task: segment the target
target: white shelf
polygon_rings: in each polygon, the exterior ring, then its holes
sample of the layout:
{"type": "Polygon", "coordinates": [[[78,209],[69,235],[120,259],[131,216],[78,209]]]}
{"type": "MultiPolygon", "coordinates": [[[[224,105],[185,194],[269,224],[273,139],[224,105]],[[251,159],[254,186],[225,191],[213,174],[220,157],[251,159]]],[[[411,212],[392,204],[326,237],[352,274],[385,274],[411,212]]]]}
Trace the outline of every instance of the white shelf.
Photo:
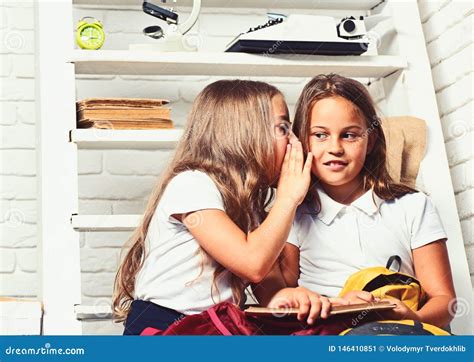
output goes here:
{"type": "Polygon", "coordinates": [[[397,56],[326,56],[304,55],[281,55],[267,56],[243,53],[205,52],[187,52],[167,53],[136,51],[104,50],[92,51],[74,50],[68,60],[75,64],[75,74],[151,75],[204,75],[227,76],[273,76],[296,77],[312,77],[317,74],[335,72],[348,77],[377,78],[386,76],[396,71],[408,67],[405,58],[397,56]]]}
{"type": "Polygon", "coordinates": [[[72,215],[71,220],[72,227],[78,231],[122,231],[133,230],[137,227],[142,215],[72,215]]]}
{"type": "MultiPolygon", "coordinates": [[[[239,8],[250,8],[293,9],[339,9],[344,10],[348,9],[361,10],[369,10],[381,3],[383,0],[320,0],[316,1],[312,0],[262,0],[258,1],[244,0],[222,1],[224,0],[202,0],[202,7],[239,8]]],[[[80,5],[109,6],[115,5],[122,6],[136,6],[138,9],[141,5],[141,1],[133,0],[73,0],[73,5],[80,5]]],[[[159,6],[169,7],[192,6],[192,0],[178,0],[175,5],[171,0],[164,4],[156,2],[159,6]]]]}
{"type": "Polygon", "coordinates": [[[88,305],[74,305],[74,311],[76,315],[77,320],[93,320],[108,319],[106,320],[112,319],[112,310],[110,305],[94,305],[96,306],[88,305]]]}
{"type": "Polygon", "coordinates": [[[94,129],[75,129],[70,132],[70,140],[77,144],[78,148],[85,149],[167,149],[174,148],[179,140],[183,133],[183,129],[157,130],[123,130],[101,129],[94,129]]]}

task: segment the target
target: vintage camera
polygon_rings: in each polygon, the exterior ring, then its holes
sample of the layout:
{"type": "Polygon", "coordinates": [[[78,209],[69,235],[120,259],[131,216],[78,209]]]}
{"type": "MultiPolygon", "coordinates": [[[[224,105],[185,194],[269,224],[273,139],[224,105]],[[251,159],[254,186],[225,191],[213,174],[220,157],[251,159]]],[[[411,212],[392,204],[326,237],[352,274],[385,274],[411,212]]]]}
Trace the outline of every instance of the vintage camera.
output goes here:
{"type": "Polygon", "coordinates": [[[337,26],[337,30],[339,38],[348,39],[359,39],[366,35],[366,29],[363,16],[360,16],[358,20],[352,16],[348,17],[342,19],[340,23],[337,26]]]}
{"type": "Polygon", "coordinates": [[[144,1],[142,7],[143,11],[148,14],[158,18],[167,22],[171,24],[177,24],[178,22],[178,14],[172,11],[156,5],[146,1],[144,1]]]}

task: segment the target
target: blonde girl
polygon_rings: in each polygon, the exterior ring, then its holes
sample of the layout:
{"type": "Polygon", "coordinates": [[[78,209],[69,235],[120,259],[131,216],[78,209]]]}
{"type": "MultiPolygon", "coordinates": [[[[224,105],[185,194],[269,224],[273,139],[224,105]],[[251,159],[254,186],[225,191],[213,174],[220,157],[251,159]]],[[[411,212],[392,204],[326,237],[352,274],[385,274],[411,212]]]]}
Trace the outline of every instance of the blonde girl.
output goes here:
{"type": "MultiPolygon", "coordinates": [[[[302,202],[309,186],[310,178],[311,152],[304,162],[301,142],[290,141],[288,111],[283,96],[275,87],[262,82],[235,80],[221,80],[207,86],[197,97],[190,112],[184,134],[177,147],[175,155],[152,195],[141,222],[131,238],[128,253],[121,264],[116,277],[113,304],[116,320],[125,320],[125,334],[138,334],[147,326],[164,329],[176,320],[186,315],[200,313],[222,300],[242,304],[245,298],[244,290],[248,284],[261,281],[271,268],[286,242],[297,206],[302,202]],[[271,187],[278,185],[270,212],[265,211],[272,196],[271,187]]],[[[302,292],[295,290],[297,300],[302,292]]]]}

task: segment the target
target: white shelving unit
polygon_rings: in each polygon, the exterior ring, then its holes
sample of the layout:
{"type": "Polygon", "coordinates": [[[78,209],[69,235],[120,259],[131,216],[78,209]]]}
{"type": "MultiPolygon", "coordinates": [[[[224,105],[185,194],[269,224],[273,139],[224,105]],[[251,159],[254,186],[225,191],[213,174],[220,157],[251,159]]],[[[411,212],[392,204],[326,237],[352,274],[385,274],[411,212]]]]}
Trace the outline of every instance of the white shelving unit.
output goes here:
{"type": "Polygon", "coordinates": [[[384,87],[387,116],[410,115],[426,120],[428,129],[427,151],[420,170],[425,190],[430,194],[438,209],[449,238],[448,247],[457,295],[467,305],[468,313],[455,318],[451,327],[455,334],[472,334],[472,289],[448,165],[426,49],[416,1],[373,0],[353,1],[276,1],[268,0],[257,2],[242,0],[223,2],[213,0],[203,1],[203,6],[216,7],[251,7],[301,9],[316,7],[320,9],[353,9],[390,16],[397,34],[393,39],[381,43],[379,53],[387,55],[336,57],[312,56],[262,56],[245,54],[205,53],[168,53],[156,55],[152,53],[120,51],[74,51],[70,31],[73,27],[72,6],[107,6],[138,7],[135,1],[127,0],[66,0],[62,2],[38,2],[36,15],[38,26],[36,35],[37,55],[37,84],[39,99],[37,103],[39,119],[38,133],[39,247],[41,254],[40,272],[41,282],[40,296],[44,305],[43,333],[47,335],[58,334],[82,334],[81,319],[107,315],[107,311],[81,306],[79,231],[132,230],[137,224],[141,215],[78,215],[77,148],[114,149],[153,149],[174,147],[181,134],[182,130],[144,131],[95,130],[75,129],[75,74],[202,75],[308,77],[319,73],[336,72],[351,77],[364,77],[380,79],[384,87]],[[51,41],[51,34],[55,34],[55,42],[51,41]]]}

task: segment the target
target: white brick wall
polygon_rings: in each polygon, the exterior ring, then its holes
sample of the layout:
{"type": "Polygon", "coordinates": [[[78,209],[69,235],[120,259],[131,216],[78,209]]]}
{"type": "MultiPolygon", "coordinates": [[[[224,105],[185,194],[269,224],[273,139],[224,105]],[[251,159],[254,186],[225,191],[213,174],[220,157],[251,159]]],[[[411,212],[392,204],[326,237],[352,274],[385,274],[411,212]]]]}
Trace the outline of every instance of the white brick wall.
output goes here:
{"type": "MultiPolygon", "coordinates": [[[[0,223],[0,295],[33,296],[37,295],[35,121],[33,0],[20,2],[8,2],[0,4],[0,80],[2,84],[0,91],[0,152],[1,156],[0,179],[1,192],[0,223]]],[[[468,36],[472,22],[472,6],[470,2],[442,1],[424,1],[419,4],[426,38],[451,170],[471,272],[474,264],[472,230],[472,110],[473,106],[472,93],[462,91],[472,82],[472,39],[468,36]]],[[[78,153],[80,212],[84,214],[133,214],[143,212],[150,191],[171,152],[127,150],[114,151],[82,150],[78,153]]],[[[88,76],[79,76],[76,83],[76,99],[99,96],[160,97],[170,99],[173,118],[177,126],[182,126],[194,98],[203,87],[218,78],[205,76],[166,77],[140,76],[88,76]]],[[[99,305],[109,303],[114,275],[118,262],[120,249],[129,236],[129,232],[106,232],[102,233],[83,233],[80,238],[83,297],[83,303],[99,305]]],[[[234,35],[265,20],[266,9],[203,9],[202,15],[192,33],[199,33],[202,50],[221,50],[234,35]]],[[[92,15],[103,21],[107,34],[104,49],[127,49],[129,43],[154,42],[141,35],[142,28],[159,22],[138,10],[124,10],[77,7],[73,13],[75,21],[86,15],[92,15]]],[[[285,92],[291,111],[307,78],[278,78],[263,78],[285,92]]],[[[121,327],[108,322],[86,322],[83,332],[93,334],[121,333],[121,327]]],[[[370,89],[377,93],[377,82],[370,89]]],[[[383,94],[376,99],[383,103],[383,94]]],[[[180,15],[185,18],[187,9],[180,15]]]]}
{"type": "Polygon", "coordinates": [[[426,1],[418,1],[425,39],[432,69],[433,80],[442,124],[446,147],[456,199],[471,276],[474,285],[474,240],[472,230],[473,216],[473,161],[474,155],[473,138],[473,58],[474,54],[473,41],[474,3],[470,1],[448,0],[426,1]]]}

